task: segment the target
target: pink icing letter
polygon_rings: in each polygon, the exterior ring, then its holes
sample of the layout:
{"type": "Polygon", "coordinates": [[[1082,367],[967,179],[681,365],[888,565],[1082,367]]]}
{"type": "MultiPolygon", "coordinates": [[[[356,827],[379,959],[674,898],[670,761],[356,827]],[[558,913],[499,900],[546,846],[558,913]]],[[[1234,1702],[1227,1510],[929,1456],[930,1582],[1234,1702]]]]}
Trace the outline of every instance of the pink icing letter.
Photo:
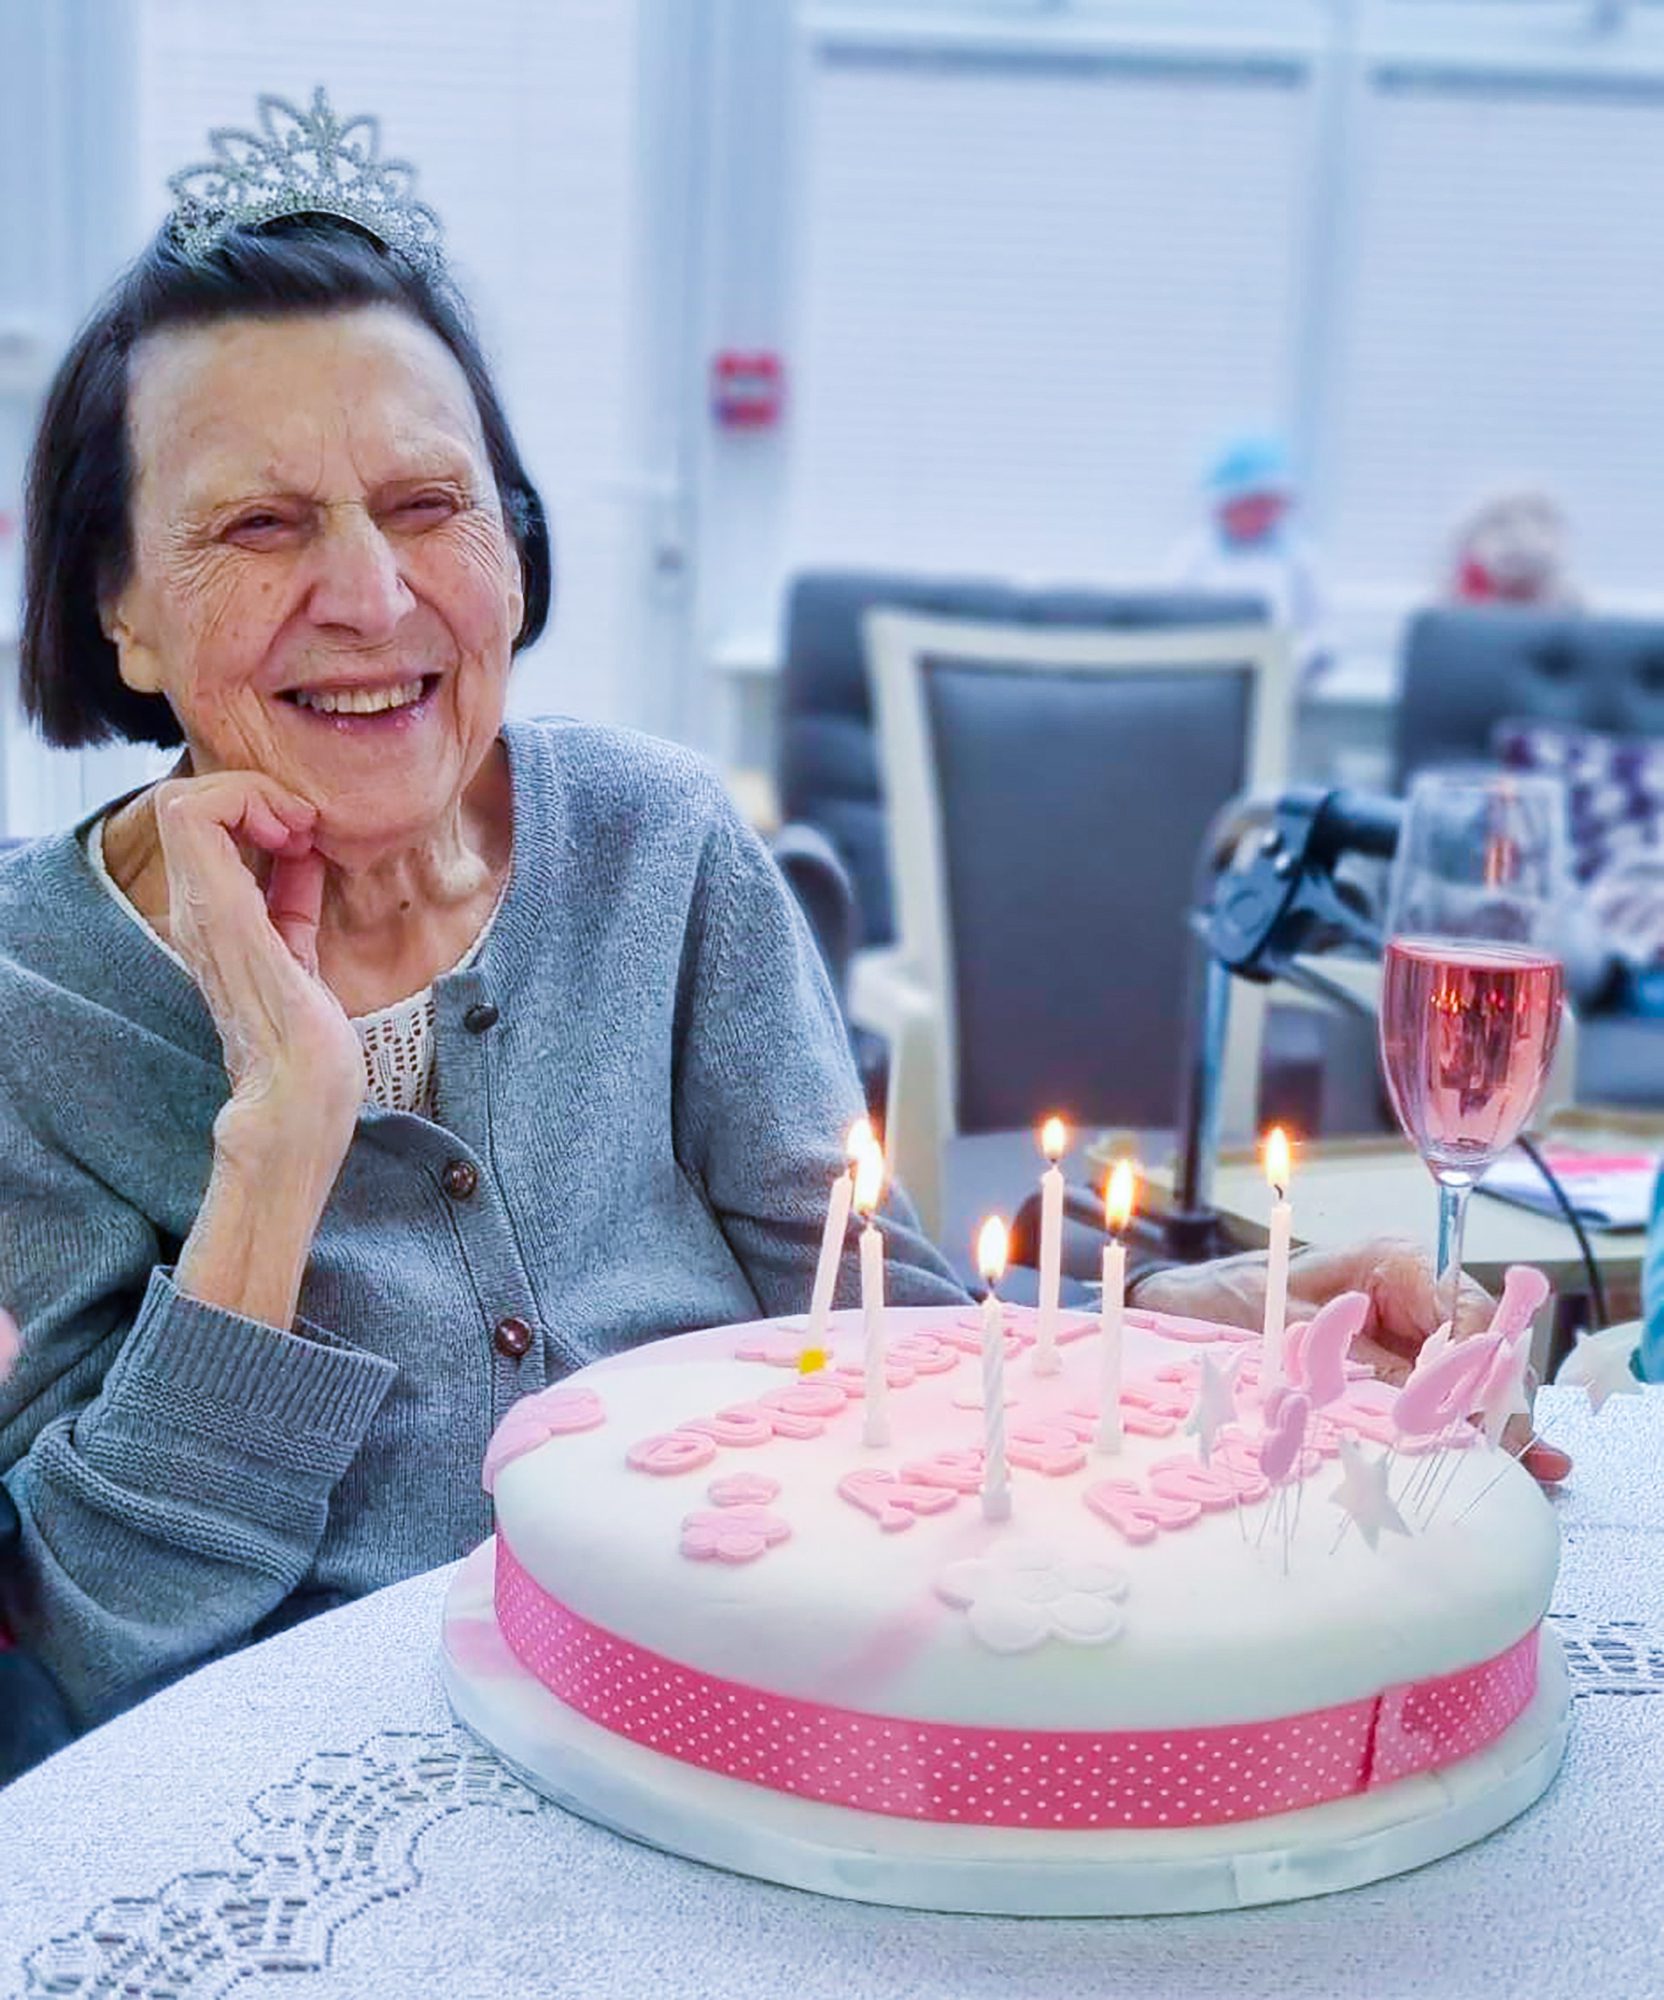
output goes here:
{"type": "Polygon", "coordinates": [[[1196,1503],[1204,1511],[1218,1511],[1235,1505],[1239,1496],[1237,1481],[1220,1469],[1204,1467],[1195,1459],[1179,1456],[1157,1462],[1150,1469],[1150,1485],[1155,1494],[1164,1499],[1196,1503]]]}
{"type": "Polygon", "coordinates": [[[892,1532],[909,1529],[919,1515],[938,1513],[956,1504],[956,1493],[951,1488],[910,1483],[880,1469],[865,1469],[846,1474],[839,1482],[837,1491],[845,1500],[875,1517],[883,1531],[892,1532]]]}
{"type": "Polygon", "coordinates": [[[838,1414],[847,1406],[848,1397],[838,1383],[818,1378],[810,1378],[800,1382],[771,1389],[757,1398],[757,1403],[766,1409],[782,1411],[795,1416],[825,1419],[838,1414]]]}
{"type": "Polygon", "coordinates": [[[1148,1543],[1159,1531],[1184,1527],[1199,1519],[1203,1509],[1198,1502],[1145,1493],[1133,1480],[1112,1479],[1099,1482],[1085,1491],[1086,1504],[1120,1533],[1130,1544],[1148,1543]]]}
{"type": "Polygon", "coordinates": [[[1071,1426],[1059,1421],[1032,1420],[1013,1425],[1008,1434],[1007,1456],[1012,1464],[1052,1477],[1061,1476],[1079,1470],[1085,1462],[1085,1447],[1071,1426]]]}
{"type": "Polygon", "coordinates": [[[756,1405],[734,1406],[718,1412],[714,1417],[687,1420],[679,1428],[705,1434],[724,1447],[749,1448],[767,1444],[776,1432],[772,1414],[756,1405]]]}
{"type": "Polygon", "coordinates": [[[646,1438],[631,1446],[627,1454],[627,1463],[636,1470],[657,1475],[676,1475],[703,1467],[715,1457],[715,1446],[709,1437],[681,1429],[646,1438]]]}
{"type": "Polygon", "coordinates": [[[902,1361],[917,1374],[923,1376],[948,1373],[958,1365],[959,1355],[931,1332],[921,1331],[904,1335],[890,1344],[889,1353],[890,1359],[902,1361]]]}
{"type": "Polygon", "coordinates": [[[902,1480],[926,1486],[946,1488],[956,1493],[975,1494],[981,1490],[984,1458],[979,1449],[942,1450],[923,1460],[905,1463],[901,1469],[902,1480]]]}

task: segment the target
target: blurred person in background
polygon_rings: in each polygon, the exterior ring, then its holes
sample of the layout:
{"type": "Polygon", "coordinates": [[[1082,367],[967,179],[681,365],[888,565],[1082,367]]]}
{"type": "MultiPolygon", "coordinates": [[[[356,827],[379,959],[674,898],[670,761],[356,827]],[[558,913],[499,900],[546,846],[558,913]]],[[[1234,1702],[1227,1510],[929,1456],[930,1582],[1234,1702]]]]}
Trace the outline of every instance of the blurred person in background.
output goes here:
{"type": "Polygon", "coordinates": [[[1280,438],[1269,434],[1247,434],[1230,441],[1212,464],[1206,480],[1208,519],[1204,529],[1181,545],[1173,560],[1174,581],[1199,590],[1259,596],[1273,622],[1289,635],[1293,660],[1302,683],[1309,683],[1323,672],[1333,652],[1314,552],[1294,524],[1298,495],[1287,451],[1280,438]]]}

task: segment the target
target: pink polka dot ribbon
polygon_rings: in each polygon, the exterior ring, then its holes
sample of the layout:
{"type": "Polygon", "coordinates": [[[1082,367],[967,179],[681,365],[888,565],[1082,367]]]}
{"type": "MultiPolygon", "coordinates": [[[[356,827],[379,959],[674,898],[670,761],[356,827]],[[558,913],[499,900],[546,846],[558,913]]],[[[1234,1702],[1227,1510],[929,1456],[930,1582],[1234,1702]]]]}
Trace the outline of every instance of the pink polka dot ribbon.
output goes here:
{"type": "Polygon", "coordinates": [[[1376,1696],[1276,1720],[1195,1728],[1101,1731],[996,1728],[890,1717],[777,1694],[686,1666],[587,1622],[548,1593],[527,1573],[498,1533],[495,1599],[499,1626],[513,1655],[557,1698],[601,1727],[682,1762],[792,1795],[901,1818],[1018,1828],[1123,1829],[1225,1824],[1342,1799],[1467,1757],[1499,1737],[1524,1711],[1536,1688],[1539,1633],[1536,1627],[1501,1655],[1451,1675],[1389,1689],[1376,1696]]]}

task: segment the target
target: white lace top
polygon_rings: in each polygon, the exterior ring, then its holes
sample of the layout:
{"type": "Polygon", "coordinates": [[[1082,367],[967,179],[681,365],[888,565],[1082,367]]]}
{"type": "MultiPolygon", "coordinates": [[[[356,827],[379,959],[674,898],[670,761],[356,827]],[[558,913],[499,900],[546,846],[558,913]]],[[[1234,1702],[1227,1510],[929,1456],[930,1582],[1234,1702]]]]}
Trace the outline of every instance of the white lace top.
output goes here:
{"type": "MultiPolygon", "coordinates": [[[[435,1005],[432,985],[385,1008],[352,1018],[364,1054],[368,1100],[380,1108],[432,1117],[436,1108],[437,1081],[434,1037],[435,1005]]],[[[191,976],[183,958],[160,936],[110,876],[103,853],[103,816],[87,829],[83,843],[94,873],[117,904],[177,966],[191,976]]],[[[474,943],[449,971],[465,970],[479,954],[506,893],[506,883],[474,943]]]]}

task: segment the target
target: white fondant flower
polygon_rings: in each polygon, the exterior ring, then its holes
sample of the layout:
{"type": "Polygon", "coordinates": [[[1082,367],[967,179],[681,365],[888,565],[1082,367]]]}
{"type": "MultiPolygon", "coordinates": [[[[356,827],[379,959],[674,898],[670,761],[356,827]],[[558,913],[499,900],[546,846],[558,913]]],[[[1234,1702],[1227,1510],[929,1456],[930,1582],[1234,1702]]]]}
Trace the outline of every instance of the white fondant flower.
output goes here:
{"type": "Polygon", "coordinates": [[[1006,1654],[1033,1650],[1053,1638],[1080,1645],[1102,1645],[1118,1637],[1125,1624],[1119,1605],[1129,1589],[1124,1574],[1098,1561],[1072,1558],[1045,1544],[1020,1544],[988,1557],[954,1562],[938,1576],[935,1590],[944,1601],[964,1610],[973,1636],[988,1649],[1006,1654]]]}

